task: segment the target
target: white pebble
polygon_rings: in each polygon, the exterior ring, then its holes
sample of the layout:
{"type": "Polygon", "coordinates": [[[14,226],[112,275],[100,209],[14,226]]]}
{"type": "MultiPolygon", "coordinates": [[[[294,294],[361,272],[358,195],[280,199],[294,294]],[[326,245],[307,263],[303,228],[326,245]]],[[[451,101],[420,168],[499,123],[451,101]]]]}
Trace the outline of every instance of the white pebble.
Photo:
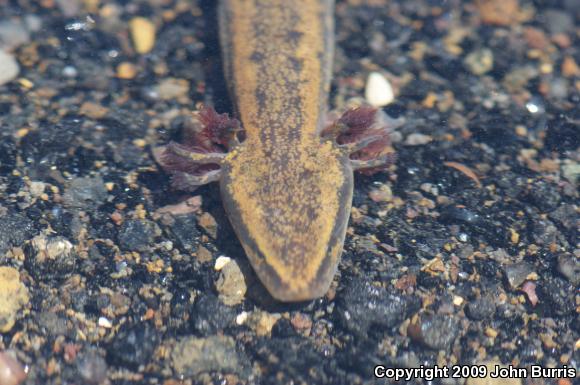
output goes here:
{"type": "Polygon", "coordinates": [[[218,271],[222,270],[227,264],[231,262],[231,258],[226,256],[219,256],[216,260],[214,267],[215,270],[218,271]]]}
{"type": "Polygon", "coordinates": [[[410,146],[416,146],[423,145],[427,144],[431,142],[433,138],[429,135],[422,134],[420,133],[413,133],[408,136],[405,141],[404,144],[410,146]]]}
{"type": "Polygon", "coordinates": [[[78,73],[77,69],[73,66],[65,66],[62,71],[62,75],[68,78],[73,78],[77,76],[78,74],[78,73]]]}
{"type": "Polygon", "coordinates": [[[17,385],[26,379],[27,375],[21,364],[6,351],[0,351],[0,384],[5,385],[17,385]]]}
{"type": "Polygon", "coordinates": [[[387,105],[394,101],[394,94],[393,89],[388,79],[378,72],[371,72],[367,79],[365,93],[365,98],[369,104],[375,107],[382,107],[387,105]]]}
{"type": "Polygon", "coordinates": [[[249,315],[248,312],[244,311],[242,312],[236,316],[236,324],[239,325],[243,325],[246,321],[247,320],[249,315]]]}
{"type": "Polygon", "coordinates": [[[40,197],[44,192],[46,185],[45,183],[38,181],[32,181],[29,188],[30,190],[30,194],[34,197],[40,197]]]}
{"type": "Polygon", "coordinates": [[[0,85],[7,83],[16,78],[19,72],[19,66],[15,58],[10,54],[0,49],[0,85]]]}
{"type": "Polygon", "coordinates": [[[99,317],[98,321],[98,325],[102,327],[107,328],[107,329],[112,328],[113,325],[110,320],[104,317],[99,317]]]}

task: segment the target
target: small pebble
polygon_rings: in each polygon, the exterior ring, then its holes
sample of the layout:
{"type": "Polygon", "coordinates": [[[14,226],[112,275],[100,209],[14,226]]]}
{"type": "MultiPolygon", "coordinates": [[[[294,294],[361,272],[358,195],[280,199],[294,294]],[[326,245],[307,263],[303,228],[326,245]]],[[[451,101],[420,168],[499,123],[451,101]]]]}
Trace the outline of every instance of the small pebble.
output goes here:
{"type": "Polygon", "coordinates": [[[24,22],[27,28],[30,32],[37,32],[41,30],[42,26],[42,19],[38,16],[33,14],[29,14],[24,17],[24,22]]]}
{"type": "Polygon", "coordinates": [[[515,128],[515,134],[521,137],[525,137],[528,135],[528,131],[526,127],[522,125],[517,125],[515,128]]]}
{"type": "Polygon", "coordinates": [[[0,22],[0,49],[12,50],[17,47],[24,44],[28,43],[30,40],[30,35],[24,24],[19,20],[5,20],[0,22]]]}
{"type": "MultiPolygon", "coordinates": [[[[82,104],[79,112],[84,115],[96,120],[104,118],[109,112],[107,108],[100,104],[88,101],[82,104]]],[[[109,188],[112,183],[109,182],[104,184],[107,191],[112,191],[112,188],[109,188]]]]}
{"type": "Polygon", "coordinates": [[[190,314],[190,322],[195,330],[204,335],[214,334],[222,330],[235,322],[236,314],[232,308],[223,304],[223,302],[216,296],[211,294],[200,296],[195,303],[190,314]]]}
{"type": "Polygon", "coordinates": [[[503,79],[502,82],[504,86],[510,92],[516,92],[520,91],[528,86],[529,81],[533,79],[539,75],[538,69],[535,67],[527,65],[517,66],[506,74],[503,79]]]}
{"type": "Polygon", "coordinates": [[[388,79],[379,72],[371,72],[367,79],[365,93],[365,98],[369,104],[375,107],[382,107],[394,102],[394,91],[388,79]]]}
{"type": "Polygon", "coordinates": [[[481,216],[477,213],[464,207],[454,206],[448,206],[442,213],[442,219],[449,222],[454,223],[463,223],[471,225],[478,225],[483,222],[481,216]]]}
{"type": "Polygon", "coordinates": [[[438,190],[437,186],[431,183],[423,183],[420,185],[420,189],[425,192],[435,195],[435,196],[438,195],[438,190]]]}
{"type": "Polygon", "coordinates": [[[25,265],[29,273],[38,279],[62,278],[70,276],[78,260],[72,243],[64,237],[41,234],[32,239],[29,245],[24,249],[26,257],[25,265]]]}
{"type": "Polygon", "coordinates": [[[489,296],[483,296],[469,303],[466,310],[468,316],[472,319],[477,320],[481,320],[491,318],[494,314],[496,310],[496,304],[494,299],[489,296]]]}
{"type": "Polygon", "coordinates": [[[391,188],[387,185],[382,185],[378,188],[375,188],[370,191],[368,195],[370,199],[377,203],[382,202],[388,202],[392,200],[393,196],[391,188]]]}
{"type": "Polygon", "coordinates": [[[343,326],[352,332],[364,335],[372,328],[388,329],[397,326],[406,318],[419,309],[420,305],[417,298],[408,296],[399,295],[388,290],[382,287],[376,287],[366,280],[360,279],[352,281],[340,295],[337,310],[343,326]]]}
{"type": "Polygon", "coordinates": [[[10,331],[14,325],[18,313],[23,306],[29,302],[29,295],[28,290],[24,284],[20,281],[20,275],[17,269],[7,266],[0,266],[0,332],[5,333],[10,331]]]}
{"type": "Polygon", "coordinates": [[[46,185],[44,182],[36,181],[31,182],[31,183],[29,187],[30,193],[33,197],[40,197],[44,192],[46,185]]]}
{"type": "Polygon", "coordinates": [[[225,256],[219,256],[216,260],[214,267],[214,270],[219,271],[221,271],[226,265],[232,261],[233,260],[229,257],[225,256]]]}
{"type": "Polygon", "coordinates": [[[205,247],[201,245],[200,245],[195,255],[197,260],[201,263],[205,263],[210,262],[213,258],[213,256],[210,250],[209,250],[205,247]]]}
{"type": "Polygon", "coordinates": [[[82,8],[82,0],[56,0],[56,3],[63,14],[64,16],[68,17],[72,17],[79,14],[82,8]]]}
{"type": "Polygon", "coordinates": [[[563,254],[558,257],[558,271],[570,282],[575,285],[580,285],[580,260],[572,254],[563,254]]]}
{"type": "Polygon", "coordinates": [[[65,190],[63,198],[65,206],[76,208],[94,208],[100,206],[105,200],[107,196],[107,192],[106,187],[101,177],[97,176],[98,177],[90,177],[76,178],[72,180],[65,190]]]}
{"type": "Polygon", "coordinates": [[[311,318],[308,314],[302,313],[297,313],[292,316],[292,317],[290,321],[293,327],[298,331],[304,331],[309,332],[312,327],[313,323],[311,318]]]}
{"type": "Polygon", "coordinates": [[[98,321],[98,325],[107,329],[112,328],[113,325],[111,321],[108,319],[104,317],[99,317],[98,321]]]}
{"type": "Polygon", "coordinates": [[[0,86],[7,83],[11,81],[17,77],[20,69],[18,63],[14,57],[10,54],[0,49],[0,86]]]}
{"type": "Polygon", "coordinates": [[[577,206],[572,204],[559,204],[557,209],[549,213],[549,218],[562,226],[569,231],[574,231],[579,224],[579,219],[577,211],[577,206]]]}
{"type": "Polygon", "coordinates": [[[66,255],[70,254],[73,250],[73,246],[66,238],[59,236],[47,238],[43,234],[35,237],[31,240],[31,244],[38,254],[37,255],[37,259],[49,259],[53,260],[57,258],[62,255],[66,255]]]}
{"type": "Polygon", "coordinates": [[[580,76],[580,67],[572,56],[566,56],[563,61],[562,64],[561,69],[563,76],[568,77],[580,76]]]}
{"type": "Polygon", "coordinates": [[[107,376],[107,364],[103,357],[95,350],[89,350],[88,352],[80,354],[79,358],[76,361],[77,370],[84,381],[89,384],[104,384],[107,376]]]}
{"type": "Polygon", "coordinates": [[[66,334],[68,330],[67,325],[67,320],[58,314],[52,311],[42,311],[44,312],[37,313],[34,319],[35,324],[49,335],[57,336],[66,334]]]}
{"type": "Polygon", "coordinates": [[[156,236],[160,235],[161,231],[155,223],[148,220],[129,220],[124,222],[118,234],[119,244],[123,250],[132,251],[145,251],[150,248],[154,241],[156,236]]]}
{"type": "Polygon", "coordinates": [[[536,285],[533,281],[528,281],[523,284],[523,285],[521,290],[525,293],[528,299],[533,306],[536,306],[539,300],[536,293],[536,285]]]}
{"type": "MultiPolygon", "coordinates": [[[[184,215],[179,215],[168,215],[168,220],[163,223],[173,236],[176,244],[179,248],[186,252],[193,252],[197,250],[198,254],[202,253],[201,247],[197,248],[199,240],[200,232],[197,227],[197,219],[194,214],[184,215]]],[[[208,259],[211,260],[211,254],[208,259]]]]}
{"type": "Polygon", "coordinates": [[[26,374],[23,369],[21,365],[18,361],[5,351],[0,351],[0,385],[17,385],[26,379],[26,374]]]}
{"type": "Polygon", "coordinates": [[[432,137],[429,135],[427,135],[419,133],[415,133],[408,135],[404,143],[405,145],[412,146],[424,145],[429,143],[432,141],[432,137]]]}
{"type": "Polygon", "coordinates": [[[572,314],[575,312],[576,308],[575,301],[570,298],[571,293],[578,293],[578,287],[573,285],[567,281],[560,277],[550,278],[543,277],[543,279],[538,282],[538,286],[536,289],[538,297],[542,300],[543,304],[551,309],[552,313],[561,316],[572,314]]]}
{"type": "Polygon", "coordinates": [[[566,99],[568,96],[570,87],[567,79],[558,77],[551,80],[549,90],[549,97],[556,99],[566,99]]]}
{"type": "Polygon", "coordinates": [[[242,311],[241,313],[237,315],[235,320],[237,325],[243,325],[247,320],[249,316],[249,313],[245,311],[242,311]]]}
{"type": "Polygon", "coordinates": [[[456,295],[456,296],[453,297],[453,304],[456,306],[461,306],[463,304],[464,300],[462,297],[456,295]]]}
{"type": "Polygon", "coordinates": [[[464,63],[470,72],[476,75],[482,75],[490,71],[493,67],[493,52],[489,49],[486,48],[474,51],[467,55],[464,61],[464,63]]]}
{"type": "Polygon", "coordinates": [[[221,270],[219,277],[216,283],[216,287],[220,300],[225,304],[229,306],[240,304],[245,297],[247,289],[245,278],[237,261],[232,259],[230,262],[225,264],[221,270]]]}
{"type": "Polygon", "coordinates": [[[129,23],[130,31],[134,46],[136,51],[140,54],[145,54],[151,51],[155,44],[155,35],[156,31],[155,26],[151,21],[145,18],[141,17],[136,17],[131,19],[129,23]]]}
{"type": "Polygon", "coordinates": [[[113,362],[117,365],[124,365],[134,369],[138,368],[141,365],[146,365],[156,349],[160,339],[159,333],[155,329],[147,323],[142,323],[122,328],[115,336],[113,340],[109,345],[107,351],[107,360],[113,362]]]}
{"type": "Polygon", "coordinates": [[[518,24],[524,17],[520,8],[518,0],[482,0],[474,2],[478,8],[482,21],[486,24],[507,26],[508,25],[518,24]]]}
{"type": "MultiPolygon", "coordinates": [[[[567,12],[563,10],[557,9],[546,9],[542,11],[540,19],[548,30],[552,35],[572,33],[573,34],[577,24],[575,24],[573,12],[567,12]]],[[[563,4],[569,4],[577,9],[578,3],[573,0],[568,1],[564,1],[563,4]]]]}
{"type": "Polygon", "coordinates": [[[170,356],[172,366],[176,374],[189,377],[192,376],[197,376],[202,373],[210,372],[241,373],[246,370],[246,358],[241,355],[236,349],[236,343],[232,337],[216,335],[205,338],[186,337],[179,340],[173,349],[170,356]]]}
{"type": "Polygon", "coordinates": [[[110,297],[110,302],[113,311],[115,315],[123,315],[127,313],[131,304],[131,298],[123,294],[119,293],[113,293],[110,297]]]}
{"type": "Polygon", "coordinates": [[[78,74],[78,72],[76,68],[72,66],[67,66],[63,68],[62,73],[63,76],[69,78],[75,78],[78,74]]]}
{"type": "Polygon", "coordinates": [[[217,237],[218,227],[217,223],[214,217],[210,214],[206,212],[202,214],[200,218],[198,223],[200,227],[201,227],[205,230],[208,235],[215,239],[217,237]]]}
{"type": "Polygon", "coordinates": [[[253,311],[249,316],[245,323],[248,326],[259,336],[270,336],[272,329],[276,323],[281,317],[281,315],[277,313],[271,313],[264,311],[253,311]]]}
{"type": "Polygon", "coordinates": [[[499,334],[498,331],[490,327],[487,327],[485,330],[485,335],[491,338],[496,338],[498,335],[499,334]]]}
{"type": "Polygon", "coordinates": [[[432,316],[426,315],[422,316],[418,324],[410,324],[408,328],[409,335],[415,340],[422,343],[430,348],[437,350],[448,350],[457,336],[459,331],[459,322],[453,317],[446,315],[437,314],[432,316]]]}
{"type": "Polygon", "coordinates": [[[507,279],[512,289],[518,288],[527,278],[533,271],[533,267],[525,262],[519,262],[504,267],[504,271],[507,279]]]}
{"type": "Polygon", "coordinates": [[[131,63],[127,62],[121,62],[117,67],[117,77],[121,79],[125,79],[128,80],[132,79],[136,76],[137,72],[137,70],[136,66],[131,63]]]}
{"type": "Polygon", "coordinates": [[[155,91],[159,98],[163,100],[171,100],[183,98],[187,98],[189,93],[190,87],[189,83],[186,79],[168,78],[163,80],[155,87],[155,91]]]}

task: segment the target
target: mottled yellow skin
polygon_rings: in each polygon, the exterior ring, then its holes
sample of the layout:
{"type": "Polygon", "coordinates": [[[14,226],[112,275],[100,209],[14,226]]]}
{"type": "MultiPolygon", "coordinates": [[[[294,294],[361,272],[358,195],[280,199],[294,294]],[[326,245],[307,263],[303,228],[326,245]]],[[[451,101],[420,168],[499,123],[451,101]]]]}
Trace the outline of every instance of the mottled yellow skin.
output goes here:
{"type": "Polygon", "coordinates": [[[230,152],[221,164],[222,170],[220,181],[224,205],[233,226],[257,274],[274,298],[284,301],[301,301],[320,297],[326,293],[336,271],[344,240],[351,205],[353,186],[353,172],[347,154],[332,141],[322,141],[319,136],[325,111],[330,80],[333,45],[333,0],[222,0],[220,4],[221,41],[226,73],[235,105],[246,133],[246,140],[230,152]]]}

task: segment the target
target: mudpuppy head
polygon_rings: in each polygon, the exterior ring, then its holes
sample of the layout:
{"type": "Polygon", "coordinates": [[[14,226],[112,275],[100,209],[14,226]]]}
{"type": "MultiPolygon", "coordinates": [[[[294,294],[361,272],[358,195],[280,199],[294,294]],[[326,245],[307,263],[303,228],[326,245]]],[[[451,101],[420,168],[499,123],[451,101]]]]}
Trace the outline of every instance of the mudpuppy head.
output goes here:
{"type": "Polygon", "coordinates": [[[266,153],[249,139],[231,151],[221,164],[222,172],[220,184],[224,207],[256,273],[273,297],[282,301],[301,301],[322,297],[328,289],[335,273],[343,246],[351,206],[353,186],[353,172],[347,156],[334,142],[312,138],[312,141],[266,153]]]}

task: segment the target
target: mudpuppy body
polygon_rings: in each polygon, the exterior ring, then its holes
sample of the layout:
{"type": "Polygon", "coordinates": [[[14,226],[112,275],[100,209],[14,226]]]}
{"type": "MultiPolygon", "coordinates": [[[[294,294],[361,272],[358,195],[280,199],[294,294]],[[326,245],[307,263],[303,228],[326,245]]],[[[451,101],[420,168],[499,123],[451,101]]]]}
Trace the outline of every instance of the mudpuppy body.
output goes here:
{"type": "Polygon", "coordinates": [[[220,35],[225,74],[240,122],[206,108],[200,112],[201,130],[190,135],[182,144],[172,143],[164,147],[157,159],[166,170],[172,173],[175,187],[190,190],[202,184],[218,181],[226,213],[257,275],[274,298],[283,301],[302,301],[324,296],[335,274],[342,250],[350,212],[353,190],[353,169],[377,170],[391,163],[393,158],[388,139],[388,129],[376,124],[375,109],[364,107],[349,111],[334,123],[326,126],[326,107],[330,85],[334,44],[333,18],[334,0],[222,0],[219,4],[220,35]]]}

